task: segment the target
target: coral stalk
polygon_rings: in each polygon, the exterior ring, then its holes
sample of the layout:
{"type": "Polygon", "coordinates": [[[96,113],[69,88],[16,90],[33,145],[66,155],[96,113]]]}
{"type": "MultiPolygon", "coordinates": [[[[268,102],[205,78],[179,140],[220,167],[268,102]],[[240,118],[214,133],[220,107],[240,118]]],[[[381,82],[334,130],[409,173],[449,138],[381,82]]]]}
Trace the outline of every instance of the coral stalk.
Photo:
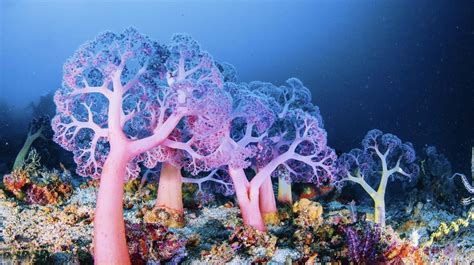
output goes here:
{"type": "Polygon", "coordinates": [[[13,169],[17,169],[21,167],[22,166],[30,148],[35,141],[42,136],[43,127],[42,127],[34,133],[32,135],[31,130],[28,134],[27,138],[24,143],[14,162],[13,169]]]}
{"type": "Polygon", "coordinates": [[[182,189],[182,177],[180,168],[174,166],[169,163],[163,163],[160,175],[157,197],[155,207],[160,208],[167,210],[172,210],[173,212],[183,214],[182,189]]]}
{"type": "Polygon", "coordinates": [[[123,192],[125,172],[128,161],[128,157],[125,150],[118,150],[112,149],[104,165],[100,181],[100,186],[97,197],[97,204],[94,219],[94,258],[96,264],[109,264],[112,260],[114,264],[130,264],[127,244],[125,238],[125,226],[123,216],[123,192]]]}
{"type": "Polygon", "coordinates": [[[258,189],[252,194],[250,191],[250,186],[243,169],[237,169],[229,168],[229,174],[231,177],[234,184],[235,189],[238,203],[241,210],[242,217],[245,224],[249,225],[260,231],[265,231],[266,229],[260,210],[259,201],[259,194],[258,189]]]}
{"type": "Polygon", "coordinates": [[[279,223],[278,211],[276,205],[276,201],[275,197],[271,178],[268,178],[263,184],[260,188],[259,194],[260,206],[261,213],[264,220],[265,224],[275,225],[279,223]]]}
{"type": "Polygon", "coordinates": [[[385,208],[385,204],[384,195],[379,195],[381,196],[375,196],[374,201],[374,217],[375,223],[379,224],[381,227],[385,227],[386,223],[386,219],[385,214],[386,213],[385,208]]]}
{"type": "Polygon", "coordinates": [[[292,195],[292,188],[291,183],[286,180],[285,180],[283,176],[279,176],[278,179],[278,200],[280,203],[292,205],[293,204],[292,195]]]}
{"type": "Polygon", "coordinates": [[[359,174],[356,177],[349,175],[347,180],[360,184],[363,189],[370,195],[374,202],[374,221],[382,227],[385,227],[385,199],[384,201],[386,185],[388,177],[385,170],[382,174],[381,181],[379,187],[376,192],[359,174]]]}

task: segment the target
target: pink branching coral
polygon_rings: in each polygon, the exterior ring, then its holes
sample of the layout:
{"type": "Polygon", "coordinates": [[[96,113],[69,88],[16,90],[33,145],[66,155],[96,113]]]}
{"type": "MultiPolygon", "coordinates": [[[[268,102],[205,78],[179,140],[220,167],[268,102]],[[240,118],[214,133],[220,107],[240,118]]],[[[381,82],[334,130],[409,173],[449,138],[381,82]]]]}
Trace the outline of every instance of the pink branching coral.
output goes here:
{"type": "Polygon", "coordinates": [[[95,262],[129,264],[129,258],[125,238],[122,203],[124,180],[136,177],[140,171],[139,162],[150,168],[168,159],[168,148],[189,150],[184,142],[166,141],[171,133],[178,128],[184,117],[193,116],[197,120],[210,128],[214,126],[213,121],[219,121],[207,116],[215,113],[203,108],[209,102],[216,102],[221,96],[222,76],[208,53],[201,50],[197,42],[187,35],[175,35],[170,45],[164,46],[130,28],[119,34],[107,32],[80,47],[64,66],[63,84],[54,97],[58,112],[51,123],[55,133],[54,140],[66,149],[73,152],[78,174],[84,176],[101,177],[94,223],[95,262]]]}
{"type": "Polygon", "coordinates": [[[272,174],[280,167],[291,161],[291,167],[308,181],[319,184],[327,184],[333,182],[333,170],[332,165],[336,157],[334,151],[326,146],[326,132],[322,129],[320,119],[301,109],[293,109],[286,112],[283,118],[288,121],[290,125],[282,129],[272,127],[276,118],[270,98],[262,93],[257,93],[244,84],[225,83],[224,88],[233,97],[233,110],[227,123],[214,135],[215,139],[209,136],[207,140],[219,143],[215,150],[206,150],[206,156],[199,162],[204,163],[211,168],[216,168],[222,166],[227,166],[242,214],[245,223],[261,230],[265,230],[265,226],[261,211],[262,202],[267,197],[260,198],[260,188],[269,181],[272,174]],[[257,172],[253,179],[249,181],[243,169],[251,167],[255,156],[258,160],[257,172]],[[273,148],[283,137],[285,141],[271,156],[265,156],[262,152],[269,148],[273,148]]]}
{"type": "Polygon", "coordinates": [[[226,196],[232,196],[235,192],[234,187],[226,170],[220,168],[216,168],[202,177],[183,177],[182,179],[183,183],[191,183],[197,185],[197,193],[198,199],[205,201],[210,197],[212,198],[212,194],[216,193],[220,193],[226,196]]]}
{"type": "MultiPolygon", "coordinates": [[[[279,156],[281,152],[293,142],[294,138],[293,133],[296,119],[290,119],[288,115],[293,111],[303,111],[309,114],[318,121],[318,126],[323,130],[323,123],[318,107],[311,103],[311,94],[308,88],[305,87],[301,81],[296,78],[291,78],[286,81],[286,85],[278,87],[270,83],[255,81],[248,84],[255,93],[268,97],[270,106],[274,113],[275,117],[275,121],[272,126],[268,131],[268,137],[258,145],[259,151],[257,155],[257,160],[256,167],[257,171],[273,159],[279,156]]],[[[313,178],[314,172],[305,168],[302,163],[294,160],[288,160],[283,163],[273,172],[272,176],[278,178],[278,202],[283,203],[292,204],[292,183],[297,182],[312,183],[317,179],[313,178]]],[[[275,200],[273,194],[272,181],[269,177],[262,186],[260,193],[261,201],[260,206],[263,215],[269,217],[270,222],[276,218],[270,218],[277,213],[275,200]]],[[[310,152],[315,151],[311,145],[307,145],[304,152],[310,152]]],[[[332,157],[331,161],[335,160],[334,152],[329,151],[326,155],[332,157]]],[[[326,146],[325,137],[320,143],[320,147],[326,146]]],[[[320,185],[323,183],[316,183],[315,184],[320,185]]]]}

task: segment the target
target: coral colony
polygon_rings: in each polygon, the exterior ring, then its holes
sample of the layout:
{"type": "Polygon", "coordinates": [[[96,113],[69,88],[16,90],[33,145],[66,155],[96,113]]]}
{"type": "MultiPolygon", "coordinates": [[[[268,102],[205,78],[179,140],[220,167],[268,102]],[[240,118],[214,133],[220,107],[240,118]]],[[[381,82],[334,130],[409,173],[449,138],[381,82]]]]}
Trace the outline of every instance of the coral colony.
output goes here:
{"type": "MultiPolygon", "coordinates": [[[[368,131],[361,146],[337,157],[335,151],[327,145],[327,136],[319,108],[313,105],[310,90],[298,79],[290,78],[281,86],[259,81],[239,83],[233,66],[227,63],[218,63],[189,35],[175,34],[169,44],[160,44],[130,27],[121,34],[107,32],[82,45],[64,65],[63,85],[54,95],[57,112],[51,123],[55,142],[73,154],[77,175],[99,179],[96,202],[91,202],[86,188],[97,186],[89,183],[76,192],[71,182],[71,173],[62,166],[62,171],[40,168],[40,157],[31,144],[44,133],[44,119],[35,121],[10,173],[3,178],[5,190],[17,200],[33,205],[70,204],[59,213],[47,211],[50,220],[66,220],[61,229],[76,229],[87,236],[93,219],[93,259],[98,264],[123,264],[168,261],[177,263],[184,257],[188,246],[198,245],[200,240],[193,235],[182,239],[179,229],[195,222],[184,208],[189,187],[194,187],[196,201],[203,203],[214,201],[219,196],[235,197],[242,218],[237,222],[202,211],[202,219],[220,219],[228,241],[214,245],[201,253],[201,262],[220,263],[231,260],[237,251],[247,251],[256,263],[265,262],[275,253],[278,240],[273,229],[285,224],[293,248],[300,252],[299,260],[312,263],[325,256],[341,257],[357,264],[385,262],[419,264],[435,240],[468,226],[474,214],[441,225],[440,230],[424,237],[430,239],[418,247],[422,231],[409,225],[406,229],[412,240],[401,239],[387,223],[385,196],[389,180],[414,181],[420,172],[413,146],[394,135],[376,130],[368,131]],[[346,183],[358,183],[374,202],[372,223],[368,214],[363,219],[352,201],[344,210],[333,200],[334,209],[326,213],[321,204],[302,197],[294,204],[294,191],[302,184],[314,191],[325,189],[340,194],[346,183]],[[139,201],[126,199],[130,190],[155,200],[153,205],[134,207],[139,201]],[[133,208],[139,212],[132,218],[126,210],[133,208]],[[86,208],[95,204],[95,212],[86,208]],[[133,218],[141,218],[143,222],[133,222],[133,218]],[[80,221],[84,229],[75,226],[80,221]]],[[[426,149],[428,159],[422,161],[423,176],[431,176],[432,182],[425,181],[425,186],[438,187],[434,183],[452,183],[448,176],[451,171],[449,161],[432,146],[426,149]]],[[[474,189],[464,175],[459,174],[470,195],[474,189]]],[[[61,242],[77,242],[76,235],[68,234],[61,242]]],[[[220,211],[231,213],[234,204],[227,202],[220,211]]],[[[6,240],[18,238],[11,229],[6,240]]],[[[471,196],[463,201],[466,206],[474,201],[471,196]]],[[[54,249],[68,248],[54,245],[54,249]]],[[[31,214],[32,209],[20,214],[31,214]]],[[[46,242],[55,241],[45,237],[46,242]]]]}
{"type": "Polygon", "coordinates": [[[271,177],[280,165],[291,171],[297,180],[329,184],[334,179],[332,165],[335,159],[334,151],[326,146],[326,132],[322,129],[321,118],[316,108],[311,106],[295,107],[300,102],[310,105],[309,91],[296,79],[289,79],[290,88],[281,88],[280,96],[267,87],[272,84],[254,83],[249,85],[224,82],[224,77],[210,55],[201,49],[197,42],[187,35],[175,35],[169,45],[161,45],[132,29],[128,29],[122,34],[104,33],[91,42],[85,44],[65,63],[63,86],[55,95],[57,114],[52,122],[56,142],[73,153],[78,175],[101,177],[94,226],[95,258],[97,262],[108,261],[124,262],[129,259],[126,245],[122,206],[124,180],[137,177],[140,171],[139,163],[151,169],[159,162],[163,162],[156,206],[178,214],[183,213],[181,194],[181,168],[185,168],[193,175],[225,166],[234,188],[245,223],[263,231],[265,227],[262,215],[275,215],[277,210],[271,189],[271,177]],[[257,175],[249,182],[244,169],[252,166],[252,157],[258,157],[256,164],[257,175]],[[110,247],[108,242],[116,242],[110,247]]]}
{"type": "Polygon", "coordinates": [[[376,223],[384,227],[386,222],[385,211],[385,192],[390,178],[409,178],[417,175],[419,171],[418,166],[414,163],[416,156],[412,144],[408,142],[403,144],[400,139],[394,135],[390,134],[384,134],[378,130],[370,130],[362,141],[363,149],[353,149],[348,153],[340,156],[337,167],[340,172],[343,181],[349,181],[359,184],[370,196],[374,200],[375,220],[376,223]],[[379,183],[376,191],[370,184],[376,181],[379,183]]]}

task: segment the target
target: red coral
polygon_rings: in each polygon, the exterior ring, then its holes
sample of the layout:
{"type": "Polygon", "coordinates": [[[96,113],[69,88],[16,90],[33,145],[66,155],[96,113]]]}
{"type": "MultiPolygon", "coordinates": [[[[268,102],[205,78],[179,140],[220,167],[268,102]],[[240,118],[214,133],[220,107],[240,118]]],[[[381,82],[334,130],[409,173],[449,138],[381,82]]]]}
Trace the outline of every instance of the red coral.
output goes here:
{"type": "Polygon", "coordinates": [[[146,223],[142,224],[126,224],[126,234],[132,264],[147,264],[147,262],[157,262],[174,260],[172,261],[177,262],[183,257],[186,241],[177,237],[173,232],[169,231],[166,227],[157,224],[146,223]]]}
{"type": "Polygon", "coordinates": [[[4,184],[7,190],[13,193],[15,193],[21,190],[24,186],[30,182],[28,173],[24,170],[20,169],[16,169],[10,174],[4,176],[3,181],[4,184]]]}

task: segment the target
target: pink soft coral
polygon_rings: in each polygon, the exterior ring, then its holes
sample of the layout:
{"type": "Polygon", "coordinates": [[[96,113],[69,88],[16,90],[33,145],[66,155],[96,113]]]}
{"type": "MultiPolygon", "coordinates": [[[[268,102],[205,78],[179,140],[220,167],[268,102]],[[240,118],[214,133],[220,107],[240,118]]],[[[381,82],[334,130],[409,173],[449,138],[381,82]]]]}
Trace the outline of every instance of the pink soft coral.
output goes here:
{"type": "MultiPolygon", "coordinates": [[[[210,55],[201,50],[197,42],[187,35],[175,35],[171,44],[167,46],[161,45],[133,29],[127,29],[121,34],[106,32],[80,47],[64,66],[63,86],[56,93],[54,98],[58,111],[51,124],[55,133],[54,140],[66,149],[73,152],[78,174],[84,176],[101,177],[94,223],[95,262],[101,263],[129,264],[129,257],[126,244],[122,205],[124,180],[135,177],[140,173],[139,162],[146,161],[145,166],[153,166],[169,157],[164,149],[156,150],[157,147],[164,148],[179,148],[180,144],[165,142],[171,133],[176,130],[180,121],[187,116],[196,116],[199,120],[210,113],[202,112],[203,104],[219,94],[222,78],[210,55]]],[[[206,120],[214,121],[207,116],[206,120]]]]}

